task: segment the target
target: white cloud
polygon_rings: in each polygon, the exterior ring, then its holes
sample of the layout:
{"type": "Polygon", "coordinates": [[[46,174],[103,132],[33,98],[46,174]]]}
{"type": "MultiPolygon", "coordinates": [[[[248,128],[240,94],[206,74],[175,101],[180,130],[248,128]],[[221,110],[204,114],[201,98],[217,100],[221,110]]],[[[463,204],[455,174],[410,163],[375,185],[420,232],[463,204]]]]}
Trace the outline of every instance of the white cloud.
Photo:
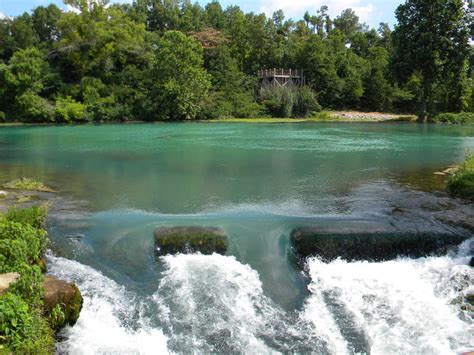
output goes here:
{"type": "Polygon", "coordinates": [[[66,5],[66,12],[72,12],[78,14],[82,12],[77,8],[70,5],[66,5]]]}
{"type": "MultiPolygon", "coordinates": [[[[131,3],[134,1],[132,0],[111,0],[111,1],[107,6],[107,7],[110,6],[111,3],[120,3],[124,4],[127,3],[131,3]]],[[[80,11],[76,8],[70,5],[66,5],[66,11],[71,12],[80,13],[80,11]]],[[[89,4],[95,1],[97,0],[89,0],[89,4]]]]}
{"type": "Polygon", "coordinates": [[[5,17],[6,19],[6,15],[2,12],[0,12],[0,20],[4,19],[5,17]]]}
{"type": "Polygon", "coordinates": [[[261,0],[260,11],[270,16],[272,15],[274,11],[281,9],[283,10],[287,18],[292,18],[297,19],[302,18],[305,11],[309,11],[311,14],[315,14],[318,9],[323,5],[327,5],[329,14],[332,17],[337,17],[344,9],[352,8],[359,17],[361,22],[370,22],[373,13],[375,9],[373,4],[369,3],[364,3],[360,0],[261,0]]]}

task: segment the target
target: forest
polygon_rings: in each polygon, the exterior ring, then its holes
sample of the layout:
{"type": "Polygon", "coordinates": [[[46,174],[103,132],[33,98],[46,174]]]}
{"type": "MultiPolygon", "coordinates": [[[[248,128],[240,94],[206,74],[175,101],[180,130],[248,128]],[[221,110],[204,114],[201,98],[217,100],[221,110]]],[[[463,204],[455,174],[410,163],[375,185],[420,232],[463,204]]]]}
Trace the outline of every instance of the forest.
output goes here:
{"type": "Polygon", "coordinates": [[[237,6],[222,7],[216,0],[204,6],[185,0],[137,0],[130,4],[111,4],[106,0],[64,0],[73,11],[63,11],[55,5],[41,6],[19,16],[0,20],[0,122],[96,122],[137,120],[141,121],[263,117],[308,117],[322,110],[347,110],[376,111],[417,114],[421,120],[430,119],[441,113],[444,121],[472,121],[474,109],[474,52],[471,45],[472,15],[463,0],[409,0],[396,9],[397,24],[393,28],[382,22],[377,30],[361,23],[353,10],[347,9],[335,18],[330,18],[326,5],[313,14],[306,12],[301,20],[287,19],[281,9],[268,18],[265,14],[245,13],[237,6]],[[306,86],[269,89],[260,87],[257,71],[266,68],[303,69],[306,79],[306,86]]]}

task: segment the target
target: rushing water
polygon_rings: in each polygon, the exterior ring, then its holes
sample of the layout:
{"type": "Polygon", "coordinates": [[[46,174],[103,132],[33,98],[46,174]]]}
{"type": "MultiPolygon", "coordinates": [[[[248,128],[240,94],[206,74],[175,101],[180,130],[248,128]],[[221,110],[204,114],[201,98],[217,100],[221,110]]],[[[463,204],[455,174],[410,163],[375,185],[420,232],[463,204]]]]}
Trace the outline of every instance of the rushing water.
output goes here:
{"type": "MultiPolygon", "coordinates": [[[[474,242],[465,242],[458,252],[442,257],[400,259],[382,263],[308,260],[304,275],[290,254],[289,235],[293,228],[303,226],[345,225],[347,221],[366,220],[412,230],[440,231],[455,228],[438,218],[440,207],[456,204],[443,194],[417,191],[441,187],[443,179],[432,174],[460,160],[468,149],[474,150],[474,128],[399,124],[170,124],[0,128],[0,182],[24,176],[44,181],[61,191],[51,214],[49,229],[56,253],[72,259],[50,255],[50,273],[76,281],[86,299],[78,325],[65,330],[59,352],[82,353],[248,352],[387,353],[442,353],[459,352],[474,348],[473,314],[460,309],[459,301],[473,288],[474,272],[468,265],[474,242]],[[221,227],[228,233],[230,244],[228,256],[177,255],[156,260],[153,254],[153,229],[164,226],[196,225],[221,227]],[[390,211],[401,206],[414,208],[406,217],[394,217],[390,211]]],[[[473,206],[455,202],[465,211],[473,206]]]]}

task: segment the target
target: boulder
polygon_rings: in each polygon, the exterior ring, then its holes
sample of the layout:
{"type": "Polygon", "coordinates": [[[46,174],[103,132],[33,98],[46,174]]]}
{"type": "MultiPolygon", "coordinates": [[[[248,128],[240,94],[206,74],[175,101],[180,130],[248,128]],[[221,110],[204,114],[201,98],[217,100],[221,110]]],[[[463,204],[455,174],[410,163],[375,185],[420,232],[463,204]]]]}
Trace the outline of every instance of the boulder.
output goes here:
{"type": "Polygon", "coordinates": [[[469,237],[464,235],[433,233],[418,233],[373,231],[363,232],[356,229],[353,233],[346,230],[328,232],[320,228],[313,228],[298,228],[293,230],[290,237],[293,249],[299,257],[317,256],[326,261],[330,261],[339,258],[350,261],[359,260],[384,261],[394,259],[400,256],[416,257],[422,257],[430,255],[445,255],[451,247],[456,247],[469,237]]]}
{"type": "Polygon", "coordinates": [[[74,325],[78,319],[82,308],[83,300],[81,293],[75,284],[64,281],[51,276],[45,276],[43,285],[44,287],[44,298],[43,298],[45,309],[47,314],[51,314],[56,305],[59,305],[65,316],[63,320],[55,325],[56,330],[66,325],[74,325]]]}
{"type": "Polygon", "coordinates": [[[469,266],[474,267],[474,257],[472,257],[469,263],[469,266]]]}
{"type": "Polygon", "coordinates": [[[184,253],[186,254],[199,252],[206,255],[209,255],[214,253],[225,254],[227,250],[228,244],[227,236],[223,230],[219,228],[201,227],[160,227],[154,231],[155,245],[155,253],[159,256],[170,254],[184,253]]]}
{"type": "Polygon", "coordinates": [[[19,276],[20,275],[16,272],[14,272],[10,273],[0,274],[0,295],[6,292],[12,283],[16,281],[19,276]]]}

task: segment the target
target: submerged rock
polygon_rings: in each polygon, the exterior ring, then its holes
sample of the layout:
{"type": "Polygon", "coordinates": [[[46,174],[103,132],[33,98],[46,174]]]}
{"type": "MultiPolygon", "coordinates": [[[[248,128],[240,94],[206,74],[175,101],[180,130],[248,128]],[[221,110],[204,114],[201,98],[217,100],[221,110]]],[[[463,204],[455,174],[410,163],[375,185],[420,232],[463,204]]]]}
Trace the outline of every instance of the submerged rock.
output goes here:
{"type": "Polygon", "coordinates": [[[228,244],[227,236],[223,230],[219,228],[189,227],[162,227],[155,230],[154,234],[155,242],[155,251],[158,256],[170,254],[202,252],[202,254],[209,255],[214,253],[225,254],[227,250],[228,244]]]}
{"type": "Polygon", "coordinates": [[[431,255],[445,255],[451,247],[455,247],[467,239],[467,235],[432,233],[410,233],[375,231],[354,231],[328,232],[320,228],[297,228],[291,232],[291,242],[295,252],[299,257],[317,256],[327,261],[341,258],[349,261],[358,260],[384,261],[394,259],[400,256],[414,257],[416,258],[431,255]]]}
{"type": "Polygon", "coordinates": [[[65,235],[64,237],[78,242],[84,239],[85,238],[85,234],[67,234],[69,235],[65,235]]]}
{"type": "Polygon", "coordinates": [[[10,181],[4,184],[3,183],[3,187],[8,189],[27,190],[31,190],[45,192],[55,192],[57,191],[51,188],[52,187],[47,186],[41,182],[37,181],[33,179],[22,177],[22,178],[10,181]]]}
{"type": "Polygon", "coordinates": [[[16,281],[19,276],[20,275],[16,272],[14,272],[10,273],[0,274],[0,295],[4,293],[9,289],[10,285],[11,284],[16,281]]]}
{"type": "Polygon", "coordinates": [[[56,331],[57,330],[66,325],[74,325],[78,319],[82,308],[83,300],[81,293],[75,284],[64,281],[51,276],[45,276],[43,285],[44,289],[44,303],[45,309],[48,314],[52,313],[54,308],[59,305],[64,315],[64,319],[58,320],[54,326],[56,331]]]}

